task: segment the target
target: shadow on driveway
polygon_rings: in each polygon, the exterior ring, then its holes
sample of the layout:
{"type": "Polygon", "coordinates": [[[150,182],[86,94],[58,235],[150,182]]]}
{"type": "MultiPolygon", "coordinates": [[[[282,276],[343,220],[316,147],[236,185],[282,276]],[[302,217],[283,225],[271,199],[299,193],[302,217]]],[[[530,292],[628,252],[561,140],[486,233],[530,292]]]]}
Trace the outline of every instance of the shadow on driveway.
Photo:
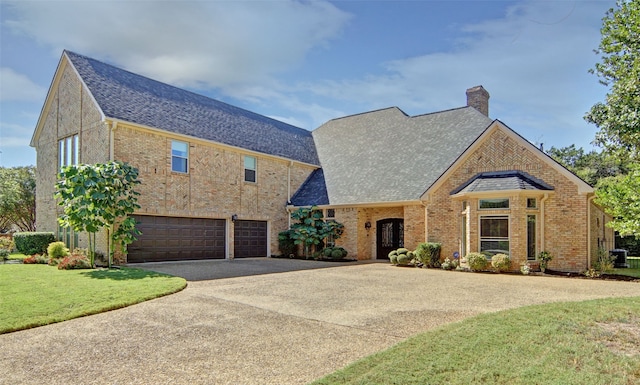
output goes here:
{"type": "Polygon", "coordinates": [[[363,262],[337,262],[274,258],[241,258],[243,259],[225,260],[221,259],[166,262],[156,262],[127,264],[128,267],[133,267],[156,272],[164,273],[185,278],[188,281],[199,281],[238,277],[295,271],[327,268],[358,264],[363,262]]]}

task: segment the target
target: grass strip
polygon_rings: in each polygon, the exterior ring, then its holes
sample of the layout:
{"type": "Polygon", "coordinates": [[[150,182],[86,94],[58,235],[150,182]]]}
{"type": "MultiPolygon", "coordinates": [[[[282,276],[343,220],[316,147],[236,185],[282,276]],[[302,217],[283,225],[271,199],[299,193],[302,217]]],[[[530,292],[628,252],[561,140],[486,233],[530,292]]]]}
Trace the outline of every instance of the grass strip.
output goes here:
{"type": "Polygon", "coordinates": [[[618,299],[605,299],[582,302],[539,305],[482,315],[436,329],[409,339],[387,350],[368,357],[313,383],[317,385],[324,384],[524,384],[574,384],[578,385],[621,384],[640,384],[640,297],[618,299]]]}
{"type": "Polygon", "coordinates": [[[186,282],[183,278],[132,268],[83,270],[59,270],[54,266],[40,265],[5,264],[0,266],[0,334],[49,324],[120,308],[177,292],[186,287],[186,282]]]}

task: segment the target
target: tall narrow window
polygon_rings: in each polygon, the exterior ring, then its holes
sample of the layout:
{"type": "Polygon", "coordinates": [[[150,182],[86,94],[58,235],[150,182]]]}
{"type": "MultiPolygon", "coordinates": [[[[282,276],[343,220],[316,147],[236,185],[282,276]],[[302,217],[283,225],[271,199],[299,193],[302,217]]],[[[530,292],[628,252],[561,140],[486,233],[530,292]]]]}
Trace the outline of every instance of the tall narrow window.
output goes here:
{"type": "Polygon", "coordinates": [[[536,215],[527,215],[527,260],[536,260],[536,215]]]}
{"type": "Polygon", "coordinates": [[[256,164],[257,162],[255,157],[251,156],[244,156],[244,180],[247,182],[256,182],[256,164]]]}
{"type": "Polygon", "coordinates": [[[188,143],[179,141],[172,141],[171,156],[172,171],[177,172],[184,173],[188,173],[188,143]]]}
{"type": "Polygon", "coordinates": [[[70,166],[79,164],[79,137],[77,134],[58,140],[58,151],[59,167],[70,166]]]}
{"type": "Polygon", "coordinates": [[[484,216],[480,218],[480,251],[487,255],[491,256],[500,253],[508,255],[510,254],[509,241],[509,223],[508,216],[484,216]]]}

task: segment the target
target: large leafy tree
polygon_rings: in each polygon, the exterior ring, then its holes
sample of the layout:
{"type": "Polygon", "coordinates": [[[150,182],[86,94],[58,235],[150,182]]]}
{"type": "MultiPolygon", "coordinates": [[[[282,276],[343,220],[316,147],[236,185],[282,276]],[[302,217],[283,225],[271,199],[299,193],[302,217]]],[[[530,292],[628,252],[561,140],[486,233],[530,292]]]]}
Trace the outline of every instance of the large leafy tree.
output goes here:
{"type": "Polygon", "coordinates": [[[304,253],[307,258],[315,251],[316,247],[329,237],[337,239],[342,235],[344,226],[336,221],[325,221],[322,211],[315,206],[308,208],[300,208],[291,213],[291,218],[299,221],[291,226],[292,231],[291,236],[294,240],[294,244],[300,244],[304,246],[304,253]]]}
{"type": "Polygon", "coordinates": [[[640,164],[636,163],[631,166],[631,171],[625,175],[621,175],[602,179],[598,184],[598,188],[596,191],[596,201],[614,218],[610,225],[613,228],[622,236],[635,236],[640,239],[640,164]]]}
{"type": "Polygon", "coordinates": [[[601,29],[602,38],[596,53],[602,55],[601,62],[596,64],[593,72],[597,74],[601,83],[610,88],[605,102],[595,104],[584,118],[597,126],[601,130],[597,133],[595,142],[610,152],[634,159],[638,159],[640,152],[640,2],[636,0],[630,1],[618,0],[615,8],[610,9],[603,20],[603,25],[601,29]]]}
{"type": "Polygon", "coordinates": [[[35,231],[35,200],[36,186],[35,167],[31,166],[19,167],[8,168],[0,167],[0,230],[8,230],[14,226],[23,231],[35,231]]]}
{"type": "Polygon", "coordinates": [[[116,244],[121,245],[122,251],[126,253],[126,247],[135,240],[135,236],[140,233],[135,228],[135,219],[129,216],[138,208],[137,199],[138,193],[133,189],[140,183],[138,179],[138,170],[126,163],[116,161],[102,164],[71,166],[64,167],[61,171],[59,180],[56,184],[56,196],[59,200],[59,205],[63,206],[63,213],[58,220],[63,227],[71,227],[75,231],[85,231],[89,233],[90,262],[93,267],[95,257],[96,233],[102,228],[107,228],[110,240],[109,261],[109,267],[111,265],[116,244]]]}
{"type": "Polygon", "coordinates": [[[604,178],[623,174],[627,172],[629,163],[604,151],[595,151],[585,152],[582,147],[578,148],[574,145],[561,148],[552,147],[546,151],[550,156],[589,184],[595,186],[599,180],[604,178]]]}
{"type": "Polygon", "coordinates": [[[601,54],[601,62],[597,63],[593,72],[597,74],[601,83],[609,88],[605,102],[595,104],[584,118],[597,126],[600,130],[596,135],[595,143],[603,147],[605,152],[630,165],[628,172],[624,175],[600,179],[597,187],[596,202],[615,218],[611,226],[622,235],[633,235],[640,239],[640,212],[637,208],[640,204],[640,170],[637,165],[640,160],[640,1],[618,0],[615,8],[610,9],[605,16],[601,30],[602,38],[596,53],[601,54]]]}

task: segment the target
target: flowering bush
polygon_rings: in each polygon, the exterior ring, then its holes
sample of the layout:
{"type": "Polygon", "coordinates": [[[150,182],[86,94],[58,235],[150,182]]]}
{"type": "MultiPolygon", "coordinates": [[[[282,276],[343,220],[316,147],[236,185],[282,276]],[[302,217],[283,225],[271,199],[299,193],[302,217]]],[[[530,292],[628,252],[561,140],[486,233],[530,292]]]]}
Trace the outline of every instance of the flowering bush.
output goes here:
{"type": "Polygon", "coordinates": [[[63,258],[58,264],[58,269],[62,270],[77,269],[90,269],[91,265],[89,259],[85,255],[79,254],[73,254],[63,258]]]}
{"type": "Polygon", "coordinates": [[[540,268],[543,273],[546,269],[549,261],[553,260],[553,255],[546,251],[541,251],[538,256],[538,260],[540,261],[540,268]]]}
{"type": "Polygon", "coordinates": [[[477,252],[474,252],[467,254],[467,260],[469,267],[472,271],[480,271],[485,270],[489,263],[485,255],[477,252]]]}
{"type": "Polygon", "coordinates": [[[459,264],[457,259],[454,259],[453,261],[448,258],[447,257],[441,265],[441,268],[445,270],[452,270],[457,268],[459,264]]]}
{"type": "Polygon", "coordinates": [[[45,255],[35,254],[23,259],[23,264],[48,264],[49,260],[49,258],[45,255]]]}
{"type": "Polygon", "coordinates": [[[494,269],[499,272],[505,272],[510,270],[511,262],[510,258],[508,255],[504,254],[497,254],[492,256],[491,264],[494,269]]]}
{"type": "Polygon", "coordinates": [[[528,262],[528,261],[526,262],[520,266],[520,270],[523,275],[528,275],[530,272],[531,268],[528,262]]]}

